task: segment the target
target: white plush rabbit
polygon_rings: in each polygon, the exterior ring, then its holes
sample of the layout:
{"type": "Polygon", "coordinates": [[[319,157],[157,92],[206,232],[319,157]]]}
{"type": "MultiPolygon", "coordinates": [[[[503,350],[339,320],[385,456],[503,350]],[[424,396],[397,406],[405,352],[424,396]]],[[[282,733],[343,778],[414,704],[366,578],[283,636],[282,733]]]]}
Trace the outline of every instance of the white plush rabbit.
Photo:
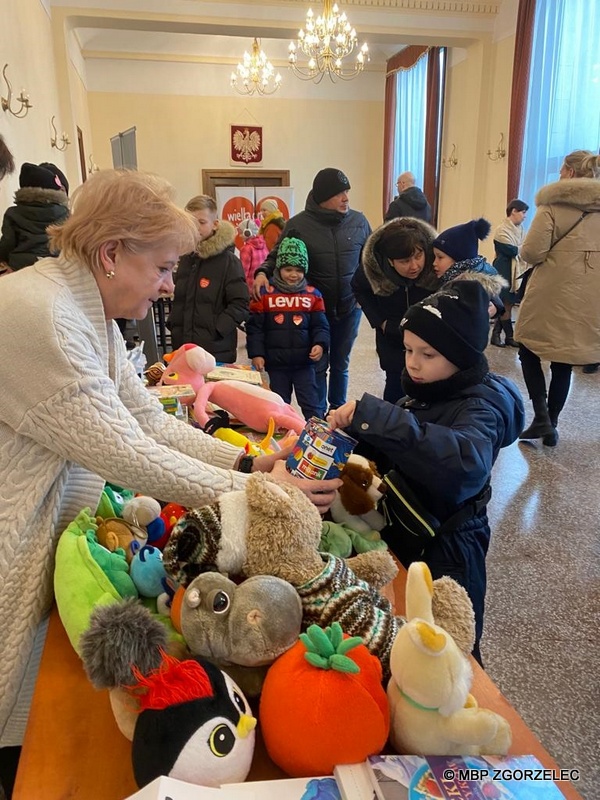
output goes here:
{"type": "Polygon", "coordinates": [[[387,691],[391,714],[391,742],[397,752],[424,755],[475,755],[486,754],[503,755],[507,753],[512,739],[510,726],[503,717],[489,710],[479,708],[475,699],[469,692],[472,682],[472,670],[469,662],[446,631],[434,623],[432,612],[433,581],[429,569],[423,562],[415,562],[409,567],[406,590],[406,610],[407,622],[398,632],[391,651],[390,662],[391,677],[389,681],[387,691]]]}

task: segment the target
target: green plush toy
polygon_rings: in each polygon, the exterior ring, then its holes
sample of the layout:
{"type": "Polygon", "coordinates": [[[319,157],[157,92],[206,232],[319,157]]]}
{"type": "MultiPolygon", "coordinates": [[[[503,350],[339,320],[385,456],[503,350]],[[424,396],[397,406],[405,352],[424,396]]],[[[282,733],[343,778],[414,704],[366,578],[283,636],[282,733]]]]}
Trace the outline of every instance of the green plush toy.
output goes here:
{"type": "Polygon", "coordinates": [[[87,529],[86,538],[91,555],[114,586],[122,598],[129,597],[138,597],[138,591],[129,573],[129,567],[124,549],[119,547],[112,552],[98,542],[93,529],[87,529]]]}
{"type": "Polygon", "coordinates": [[[54,579],[54,591],[58,609],[63,625],[74,649],[79,653],[79,639],[83,631],[88,627],[90,615],[95,606],[119,602],[122,598],[116,588],[92,555],[86,534],[88,530],[95,531],[97,526],[89,508],[81,511],[62,533],[57,546],[54,579]]]}
{"type": "Polygon", "coordinates": [[[132,490],[124,489],[115,485],[116,484],[106,483],[95,515],[105,518],[121,517],[123,508],[126,503],[133,498],[135,494],[132,490]]]}
{"type": "Polygon", "coordinates": [[[319,550],[346,559],[355,553],[360,554],[375,550],[387,550],[387,544],[382,540],[378,531],[374,530],[358,532],[345,523],[337,523],[325,520],[322,524],[322,531],[319,550]]]}

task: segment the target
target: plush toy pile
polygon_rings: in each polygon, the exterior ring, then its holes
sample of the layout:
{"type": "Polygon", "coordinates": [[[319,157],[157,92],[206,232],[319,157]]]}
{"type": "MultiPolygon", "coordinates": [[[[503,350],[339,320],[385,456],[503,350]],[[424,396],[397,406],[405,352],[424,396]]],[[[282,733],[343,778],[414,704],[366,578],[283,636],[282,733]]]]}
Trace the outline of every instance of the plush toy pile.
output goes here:
{"type": "MultiPolygon", "coordinates": [[[[251,473],[243,491],[230,492],[211,505],[187,510],[108,485],[96,513],[84,509],[62,534],[56,555],[55,592],[61,619],[94,687],[108,690],[118,727],[133,743],[133,771],[140,787],[162,774],[209,786],[244,780],[253,760],[255,719],[247,699],[257,698],[262,736],[271,759],[291,776],[328,774],[335,764],[356,762],[382,751],[388,738],[398,751],[443,753],[507,752],[511,732],[502,717],[477,709],[468,693],[471,674],[467,656],[474,643],[474,617],[465,591],[448,577],[432,582],[425,565],[411,565],[407,588],[407,620],[398,616],[381,590],[395,577],[398,567],[378,534],[383,524],[377,509],[380,479],[373,465],[358,455],[351,458],[330,521],[324,523],[315,507],[296,486],[277,483],[264,473],[251,473]]],[[[198,352],[186,350],[177,355],[183,358],[198,352]]]]}

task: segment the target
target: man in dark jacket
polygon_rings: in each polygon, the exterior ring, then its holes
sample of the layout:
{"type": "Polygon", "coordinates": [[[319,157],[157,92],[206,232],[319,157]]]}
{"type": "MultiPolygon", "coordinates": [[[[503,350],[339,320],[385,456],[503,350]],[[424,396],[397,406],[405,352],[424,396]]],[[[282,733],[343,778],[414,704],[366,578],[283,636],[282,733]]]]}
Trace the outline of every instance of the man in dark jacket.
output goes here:
{"type": "Polygon", "coordinates": [[[414,217],[422,220],[426,222],[431,222],[432,213],[430,204],[421,189],[415,186],[415,176],[410,172],[404,172],[398,178],[397,182],[398,194],[391,203],[385,215],[385,222],[397,217],[414,217]]]}
{"type": "MultiPolygon", "coordinates": [[[[330,350],[317,363],[317,383],[321,408],[336,408],[346,402],[350,353],[358,332],[361,314],[351,287],[351,280],[359,264],[363,247],[372,229],[363,213],[349,209],[348,191],[352,188],[345,174],[336,168],[324,168],[317,173],[306,201],[305,210],[288,220],[279,241],[289,235],[303,240],[308,250],[309,262],[307,281],[322,293],[330,329],[330,350]],[[329,367],[329,387],[327,387],[327,371],[329,367]]],[[[255,275],[253,294],[258,300],[261,287],[267,285],[275,267],[278,249],[276,245],[255,275]]]]}

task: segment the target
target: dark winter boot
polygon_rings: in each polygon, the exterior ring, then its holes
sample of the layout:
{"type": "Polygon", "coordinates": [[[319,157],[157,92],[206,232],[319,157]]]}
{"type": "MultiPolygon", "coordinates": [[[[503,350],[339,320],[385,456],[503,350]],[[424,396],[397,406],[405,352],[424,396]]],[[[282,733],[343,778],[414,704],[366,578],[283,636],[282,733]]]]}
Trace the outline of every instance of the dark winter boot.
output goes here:
{"type": "Polygon", "coordinates": [[[542,441],[543,445],[553,447],[557,445],[559,438],[557,427],[559,415],[560,411],[554,410],[549,408],[549,418],[552,425],[554,429],[553,433],[543,436],[542,441]]]}
{"type": "Polygon", "coordinates": [[[497,319],[494,324],[490,341],[491,344],[498,347],[503,347],[505,346],[501,339],[501,333],[503,329],[501,320],[497,319]]]}
{"type": "Polygon", "coordinates": [[[505,344],[506,346],[518,348],[519,344],[514,339],[513,325],[512,321],[510,319],[501,321],[502,328],[505,334],[505,344]]]}
{"type": "Polygon", "coordinates": [[[534,412],[534,418],[530,426],[519,435],[519,439],[522,440],[542,438],[555,433],[555,429],[550,420],[546,399],[543,395],[542,397],[533,398],[532,401],[534,412]]]}

